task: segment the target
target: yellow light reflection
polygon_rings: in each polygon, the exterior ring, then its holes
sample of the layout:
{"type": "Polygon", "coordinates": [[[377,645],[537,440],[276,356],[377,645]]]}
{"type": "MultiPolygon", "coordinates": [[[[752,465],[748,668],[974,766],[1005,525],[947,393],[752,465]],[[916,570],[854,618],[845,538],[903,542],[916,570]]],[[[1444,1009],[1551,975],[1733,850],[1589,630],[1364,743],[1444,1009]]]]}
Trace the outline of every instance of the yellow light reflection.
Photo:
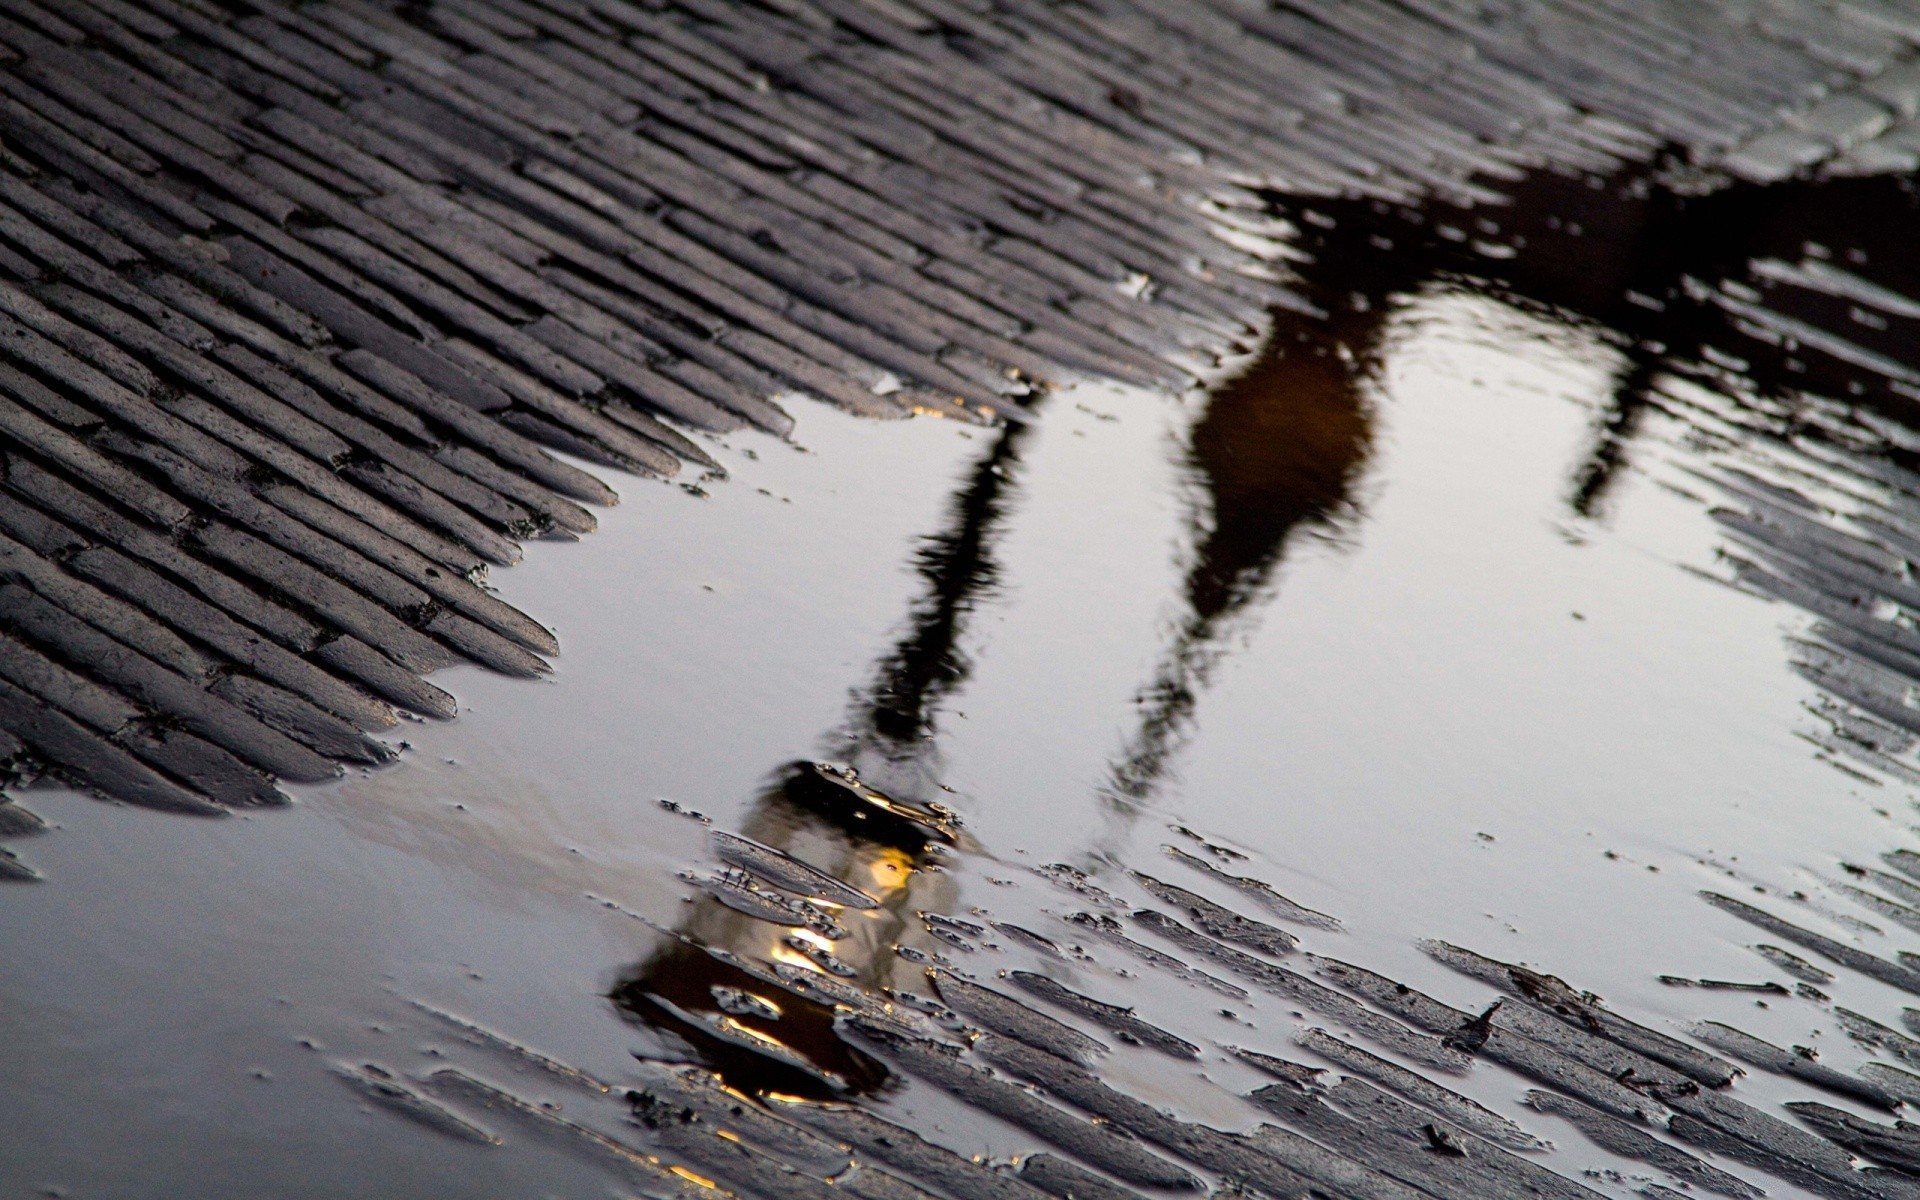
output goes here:
{"type": "Polygon", "coordinates": [[[728,1033],[755,1042],[782,1053],[792,1053],[785,1043],[774,1037],[763,1032],[744,1025],[730,1017],[723,1017],[716,1024],[728,1033]]]}
{"type": "Polygon", "coordinates": [[[804,955],[781,943],[770,949],[769,956],[775,962],[807,970],[816,974],[820,973],[816,965],[804,955]]]}
{"type": "Polygon", "coordinates": [[[710,1190],[720,1190],[717,1182],[694,1173],[683,1167],[675,1165],[668,1168],[672,1173],[697,1185],[710,1190]]]}
{"type": "Polygon", "coordinates": [[[805,1097],[791,1094],[775,1092],[768,1092],[763,1094],[764,1099],[775,1103],[794,1104],[810,1104],[814,1102],[805,1097]]]}
{"type": "Polygon", "coordinates": [[[863,889],[871,893],[877,890],[882,894],[902,890],[912,873],[912,858],[903,851],[889,847],[880,849],[870,860],[863,863],[868,879],[863,889]]]}

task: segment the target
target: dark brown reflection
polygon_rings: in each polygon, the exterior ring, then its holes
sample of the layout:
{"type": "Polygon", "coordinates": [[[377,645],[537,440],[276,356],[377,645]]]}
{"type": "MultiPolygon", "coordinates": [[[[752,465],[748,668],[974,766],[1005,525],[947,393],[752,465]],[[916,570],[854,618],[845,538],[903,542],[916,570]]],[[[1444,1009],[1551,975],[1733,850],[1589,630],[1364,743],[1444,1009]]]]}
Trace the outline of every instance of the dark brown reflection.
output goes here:
{"type": "MultiPolygon", "coordinates": [[[[834,1030],[835,1013],[830,1004],[800,997],[690,942],[671,939],[620,982],[610,997],[621,1014],[666,1035],[734,1087],[750,1094],[772,1093],[826,1099],[874,1092],[885,1086],[890,1075],[882,1064],[844,1042],[834,1030]]],[[[686,932],[692,937],[717,935],[723,945],[734,930],[715,928],[713,920],[696,920],[686,932]]],[[[749,922],[753,919],[729,912],[721,925],[749,922]]]]}
{"type": "Polygon", "coordinates": [[[1210,394],[1188,438],[1185,457],[1197,494],[1190,510],[1193,561],[1183,583],[1183,614],[1152,681],[1139,693],[1140,727],[1111,771],[1110,793],[1125,802],[1140,801],[1152,791],[1190,729],[1195,705],[1235,626],[1267,597],[1289,539],[1308,530],[1330,531],[1355,517],[1352,494],[1372,441],[1372,421],[1359,385],[1382,327],[1372,313],[1347,310],[1323,322],[1285,320],[1255,363],[1210,394]]]}

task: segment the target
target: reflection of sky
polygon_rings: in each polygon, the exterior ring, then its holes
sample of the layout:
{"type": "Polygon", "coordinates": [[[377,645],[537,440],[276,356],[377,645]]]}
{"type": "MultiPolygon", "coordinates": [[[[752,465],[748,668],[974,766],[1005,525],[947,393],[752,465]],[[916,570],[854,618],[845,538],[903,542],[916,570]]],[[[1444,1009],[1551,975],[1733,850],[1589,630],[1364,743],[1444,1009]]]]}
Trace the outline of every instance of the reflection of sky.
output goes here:
{"type": "MultiPolygon", "coordinates": [[[[1224,631],[1226,656],[1196,698],[1191,731],[1145,810],[1122,820],[1097,795],[1140,719],[1136,698],[1181,630],[1194,545],[1189,429],[1198,411],[1115,388],[1061,394],[1022,450],[1017,504],[996,550],[1000,582],[963,634],[973,672],[940,713],[942,773],[985,856],[956,870],[950,912],[976,904],[1055,936],[1068,902],[1019,870],[1053,860],[1149,862],[1175,819],[1252,853],[1247,869],[1348,923],[1339,951],[1456,999],[1477,994],[1415,959],[1411,939],[1435,934],[1550,967],[1657,1023],[1723,1003],[1755,1034],[1805,1042],[1807,1014],[1662,990],[1656,971],[1753,979],[1760,966],[1690,892],[1722,878],[1691,861],[1709,855],[1774,880],[1891,845],[1892,821],[1853,796],[1865,787],[1816,762],[1790,734],[1809,688],[1784,669],[1778,629],[1791,615],[1674,567],[1711,565],[1718,538],[1681,471],[1680,429],[1656,413],[1602,526],[1569,522],[1566,492],[1619,365],[1593,333],[1484,297],[1436,286],[1396,302],[1363,384],[1375,428],[1353,511],[1336,536],[1294,536],[1259,608],[1224,631]]],[[[920,593],[910,552],[947,521],[948,490],[994,435],[930,421],[883,425],[809,412],[806,455],[758,441],[721,453],[735,476],[704,500],[638,483],[584,546],[535,546],[527,565],[497,577],[504,596],[557,627],[567,649],[550,684],[450,674],[467,710],[455,724],[407,728],[407,765],[307,795],[301,809],[212,828],[68,801],[42,805],[71,828],[22,849],[52,876],[47,887],[9,890],[0,944],[6,1020],[37,1013],[60,1038],[4,1037],[14,1077],[39,1081],[21,1127],[65,1130],[53,1150],[178,1135],[186,1146],[219,1144],[222,1124],[162,1102],[216,1077],[220,1111],[300,1114],[311,1147],[361,1137],[333,1166],[341,1181],[389,1169],[375,1129],[295,1038],[411,1067],[426,1035],[369,1030],[400,1020],[389,987],[441,1002],[609,1076],[643,1035],[610,1015],[601,993],[657,943],[643,925],[586,899],[589,892],[671,925],[684,909],[672,871],[703,860],[705,827],[656,806],[663,795],[739,829],[774,768],[820,751],[920,593]],[[108,1076],[123,1061],[152,1064],[142,1088],[74,1090],[79,1114],[52,1101],[64,1076],[108,1076]],[[177,1045],[181,1028],[202,1030],[183,1065],[128,1049],[177,1045]],[[153,826],[160,852],[135,857],[124,833],[153,826]],[[200,969],[155,973],[155,945],[200,969]],[[272,1084],[235,1071],[241,1059],[266,1064],[272,1084]]],[[[1079,984],[1197,1036],[1251,1040],[1242,1026],[1197,1026],[1190,995],[1089,971],[1079,984]]],[[[1185,1077],[1121,1056],[1115,1077],[1158,1102],[1180,1102],[1185,1077]]],[[[1276,1043],[1288,1021],[1279,1005],[1251,1016],[1276,1043]]],[[[1002,1129],[980,1134],[999,1153],[1025,1145],[1002,1129]]],[[[1474,1082],[1490,1105],[1509,1101],[1498,1078],[1474,1082]]],[[[211,1178],[245,1178],[237,1159],[211,1178]]]]}

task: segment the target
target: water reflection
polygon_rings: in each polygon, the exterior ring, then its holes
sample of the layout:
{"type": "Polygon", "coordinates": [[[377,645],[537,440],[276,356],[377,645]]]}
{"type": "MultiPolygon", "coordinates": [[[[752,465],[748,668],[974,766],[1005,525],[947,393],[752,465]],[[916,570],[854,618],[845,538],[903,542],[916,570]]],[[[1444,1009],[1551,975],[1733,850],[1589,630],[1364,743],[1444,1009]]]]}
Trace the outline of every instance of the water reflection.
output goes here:
{"type": "MultiPolygon", "coordinates": [[[[1377,311],[1430,281],[1499,298],[1603,338],[1616,362],[1607,396],[1593,414],[1586,450],[1568,476],[1564,506],[1575,522],[1605,522],[1610,497],[1639,455],[1660,456],[1682,476],[1677,491],[1707,505],[1723,533],[1719,576],[1738,588],[1788,604],[1787,663],[1821,692],[1806,708],[1818,729],[1799,733],[1829,763],[1866,786],[1920,787],[1920,634],[1920,410],[1920,262],[1910,238],[1920,199],[1914,178],[1803,180],[1770,187],[1738,185],[1702,193],[1638,172],[1611,181],[1534,176],[1509,209],[1479,213],[1436,205],[1415,212],[1357,203],[1292,206],[1316,258],[1309,275],[1318,296],[1365,281],[1355,306],[1377,311]]],[[[1879,922],[1920,930],[1920,857],[1902,848],[1881,856],[1898,874],[1842,863],[1836,866],[1878,892],[1779,863],[1804,886],[1753,887],[1790,918],[1722,897],[1721,910],[1854,970],[1913,989],[1902,969],[1798,924],[1801,920],[1849,938],[1884,932],[1879,922]]],[[[1892,1044],[1869,1022],[1848,1031],[1859,1040],[1892,1044]]]]}
{"type": "Polygon", "coordinates": [[[926,539],[915,555],[915,569],[926,587],[908,615],[906,634],[876,665],[872,685],[856,699],[844,737],[850,761],[861,774],[887,794],[927,803],[939,801],[941,790],[937,740],[940,706],[969,676],[973,665],[962,643],[968,619],[999,587],[1002,573],[995,559],[996,542],[1004,533],[1015,501],[1021,448],[1035,427],[1027,423],[1010,423],[1001,427],[986,453],[977,461],[950,503],[950,527],[926,539]]]}
{"type": "MultiPolygon", "coordinates": [[[[1599,332],[1624,360],[1607,403],[1594,414],[1589,448],[1570,476],[1565,503],[1575,518],[1604,518],[1607,495],[1631,459],[1631,448],[1649,407],[1662,408],[1661,380],[1679,378],[1702,383],[1743,404],[1758,400],[1799,408],[1812,397],[1840,397],[1897,421],[1912,422],[1912,385],[1880,367],[1913,356],[1910,325],[1880,318],[1860,303],[1861,283],[1897,298],[1920,294],[1920,258],[1910,252],[1910,232],[1917,209],[1914,179],[1888,178],[1805,180],[1770,186],[1735,184],[1703,191],[1708,181],[1636,168],[1610,180],[1537,171],[1511,190],[1511,205],[1467,210],[1435,201],[1416,210],[1358,201],[1273,202],[1297,222],[1313,259],[1304,269],[1308,291],[1325,305],[1363,305],[1375,316],[1430,281],[1444,280],[1599,332]],[[1810,262],[1825,265],[1810,276],[1767,266],[1810,262]],[[1838,349],[1807,337],[1824,330],[1838,330],[1838,349]]],[[[1775,437],[1824,436],[1822,423],[1791,420],[1773,431],[1775,437]]],[[[1912,453],[1885,442],[1873,449],[1903,459],[1912,453]]]]}
{"type": "Polygon", "coordinates": [[[1188,515],[1192,561],[1185,575],[1180,616],[1152,679],[1139,693],[1140,724],[1111,768],[1108,796],[1123,808],[1148,799],[1191,730],[1196,702],[1222,655],[1272,590],[1275,574],[1291,537],[1309,532],[1331,535],[1361,519],[1352,495],[1372,442],[1372,418],[1361,383],[1374,358],[1382,326],[1372,313],[1347,309],[1324,321],[1280,329],[1255,364],[1208,395],[1185,445],[1185,462],[1196,485],[1188,515]]]}
{"type": "Polygon", "coordinates": [[[869,991],[911,983],[917,967],[901,960],[899,947],[916,941],[919,911],[943,911],[954,900],[950,877],[941,870],[932,828],[873,806],[848,782],[809,763],[794,763],[755,801],[741,832],[848,882],[880,902],[875,910],[834,913],[846,935],[830,941],[804,929],[742,914],[711,895],[703,895],[650,957],[625,974],[610,996],[622,1013],[686,1043],[703,1060],[742,1090],[813,1096],[862,1093],[879,1089],[889,1077],[884,1067],[837,1036],[831,1000],[799,996],[743,963],[813,971],[815,966],[798,940],[828,953],[848,970],[845,981],[869,991]]]}
{"type": "Polygon", "coordinates": [[[621,1013],[680,1041],[740,1090],[820,1097],[873,1092],[886,1084],[889,1074],[877,1061],[844,1042],[834,1030],[835,998],[851,987],[866,995],[924,991],[921,974],[936,934],[926,917],[952,909],[958,892],[944,862],[964,839],[950,811],[936,804],[921,805],[877,791],[846,766],[798,761],[788,765],[753,803],[740,831],[748,837],[854,887],[877,903],[863,910],[816,901],[827,912],[810,928],[752,916],[728,902],[727,884],[745,880],[738,871],[721,875],[650,957],[625,974],[610,996],[621,1013]]]}
{"type": "MultiPolygon", "coordinates": [[[[1920,292],[1920,266],[1898,251],[1915,199],[1903,181],[1837,181],[1699,191],[1643,172],[1599,181],[1541,173],[1521,184],[1509,208],[1400,210],[1375,203],[1275,200],[1313,256],[1302,284],[1327,318],[1284,317],[1257,362],[1201,399],[1180,446],[1189,485],[1175,610],[1128,736],[1109,767],[1103,793],[1123,822],[1156,792],[1195,731],[1197,703],[1221,663],[1275,593],[1285,557],[1301,538],[1349,538],[1364,518],[1355,491],[1377,437],[1369,381],[1389,353],[1395,312],[1434,288],[1472,290],[1578,331],[1609,381],[1591,418],[1589,441],[1565,480],[1564,509],[1576,523],[1604,523],[1612,495],[1646,439],[1650,413],[1691,421],[1706,448],[1822,445],[1851,457],[1851,473],[1886,481],[1885,467],[1920,467],[1920,437],[1897,434],[1917,392],[1895,371],[1920,304],[1903,317],[1886,297],[1920,292]],[[1680,385],[1713,392],[1744,417],[1711,421],[1675,399],[1680,385]]],[[[923,585],[896,643],[877,660],[843,727],[824,742],[844,772],[796,762],[776,771],[740,832],[867,891],[879,907],[836,914],[846,936],[833,939],[747,915],[711,895],[699,897],[656,952],[624,975],[612,998],[624,1015],[676,1037],[741,1090],[820,1096],[870,1093],[888,1086],[888,1071],[835,1033],[834,989],[925,991],[921,969],[942,933],[925,920],[957,902],[944,848],[959,837],[943,803],[939,717],[970,679],[969,622],[1006,582],[996,552],[1018,515],[1023,454],[1035,426],[1003,426],[959,483],[944,528],[922,542],[912,564],[923,585]]],[[[1887,591],[1828,589],[1843,608],[1885,602],[1887,591]]]]}
{"type": "MultiPolygon", "coordinates": [[[[924,540],[913,561],[923,586],[897,643],[878,660],[843,729],[826,743],[850,764],[843,775],[808,764],[790,764],[756,801],[742,832],[864,889],[882,903],[875,912],[842,914],[848,933],[829,948],[849,982],[871,992],[926,990],[919,972],[943,931],[922,916],[950,909],[955,894],[938,854],[950,824],[940,772],[939,719],[944,705],[966,682],[974,665],[965,645],[970,620],[1003,584],[995,552],[1017,509],[1021,452],[1034,426],[1005,424],[960,483],[945,528],[924,540]]],[[[1239,629],[1269,595],[1290,538],[1311,531],[1329,535],[1359,519],[1351,494],[1370,447],[1372,422],[1360,381],[1382,327],[1371,317],[1353,312],[1276,335],[1252,365],[1204,398],[1185,441],[1183,459],[1193,485],[1182,542],[1191,555],[1177,599],[1181,611],[1151,682],[1139,693],[1140,723],[1111,772],[1110,797],[1129,807],[1150,794],[1190,730],[1196,698],[1239,629]]],[[[680,935],[626,975],[612,997],[625,1014],[680,1038],[742,1090],[806,1094],[866,1092],[884,1085],[885,1069],[835,1036],[831,1006],[771,988],[737,960],[807,968],[789,929],[742,914],[708,896],[675,928],[680,935]]]]}
{"type": "MultiPolygon", "coordinates": [[[[836,913],[846,935],[815,947],[831,956],[834,977],[801,980],[821,987],[836,981],[873,993],[925,990],[919,975],[936,935],[921,914],[943,914],[954,905],[955,889],[941,862],[948,846],[963,841],[952,812],[942,802],[937,737],[940,706],[972,671],[963,643],[969,619],[1000,582],[993,551],[1012,507],[1020,448],[1033,426],[1011,422],[1001,427],[952,500],[948,527],[924,540],[914,559],[923,587],[897,643],[875,665],[872,682],[857,698],[845,728],[825,740],[848,764],[789,763],[753,804],[741,832],[851,884],[880,902],[876,910],[836,913]]],[[[886,1068],[837,1036],[831,999],[804,998],[757,975],[741,961],[811,972],[818,962],[793,940],[815,935],[746,915],[707,895],[652,956],[625,975],[611,997],[621,1012],[685,1042],[741,1091],[815,1096],[872,1092],[888,1082],[886,1068]]]]}
{"type": "Polygon", "coordinates": [[[1881,179],[1701,189],[1699,179],[1661,178],[1639,167],[1610,180],[1539,171],[1513,189],[1511,206],[1467,209],[1438,202],[1410,210],[1373,201],[1272,198],[1277,212],[1292,218],[1311,257],[1303,269],[1302,290],[1330,314],[1322,321],[1285,314],[1260,362],[1210,395],[1187,441],[1187,462],[1198,484],[1183,610],[1152,681],[1140,691],[1140,724],[1113,765],[1106,794],[1123,810],[1149,797],[1192,730],[1195,704],[1220,658],[1265,597],[1289,538],[1299,531],[1334,535],[1362,519],[1351,497],[1374,434],[1364,385],[1378,364],[1390,318],[1413,297],[1438,286],[1483,293],[1599,338],[1613,385],[1591,419],[1589,443],[1568,476],[1564,505],[1576,523],[1601,522],[1650,409],[1662,406],[1661,383],[1674,377],[1724,384],[1728,362],[1740,364],[1740,392],[1778,398],[1821,389],[1903,408],[1908,404],[1881,380],[1860,380],[1831,355],[1810,363],[1792,339],[1755,326],[1712,298],[1721,281],[1740,279],[1755,259],[1800,258],[1807,244],[1845,247],[1851,260],[1914,266],[1897,241],[1915,207],[1907,181],[1881,179]]]}

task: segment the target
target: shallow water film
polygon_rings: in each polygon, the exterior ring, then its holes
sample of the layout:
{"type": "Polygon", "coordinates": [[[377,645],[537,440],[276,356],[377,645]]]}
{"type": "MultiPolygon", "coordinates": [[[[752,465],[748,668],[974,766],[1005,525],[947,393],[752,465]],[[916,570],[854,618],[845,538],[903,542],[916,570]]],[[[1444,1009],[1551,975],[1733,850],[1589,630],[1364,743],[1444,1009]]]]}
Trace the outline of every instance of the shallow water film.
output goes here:
{"type": "Polygon", "coordinates": [[[1920,18],[1898,4],[1406,3],[442,0],[427,4],[0,0],[0,1129],[0,1196],[818,1198],[986,1200],[1920,1197],[1920,561],[1920,18]]]}

